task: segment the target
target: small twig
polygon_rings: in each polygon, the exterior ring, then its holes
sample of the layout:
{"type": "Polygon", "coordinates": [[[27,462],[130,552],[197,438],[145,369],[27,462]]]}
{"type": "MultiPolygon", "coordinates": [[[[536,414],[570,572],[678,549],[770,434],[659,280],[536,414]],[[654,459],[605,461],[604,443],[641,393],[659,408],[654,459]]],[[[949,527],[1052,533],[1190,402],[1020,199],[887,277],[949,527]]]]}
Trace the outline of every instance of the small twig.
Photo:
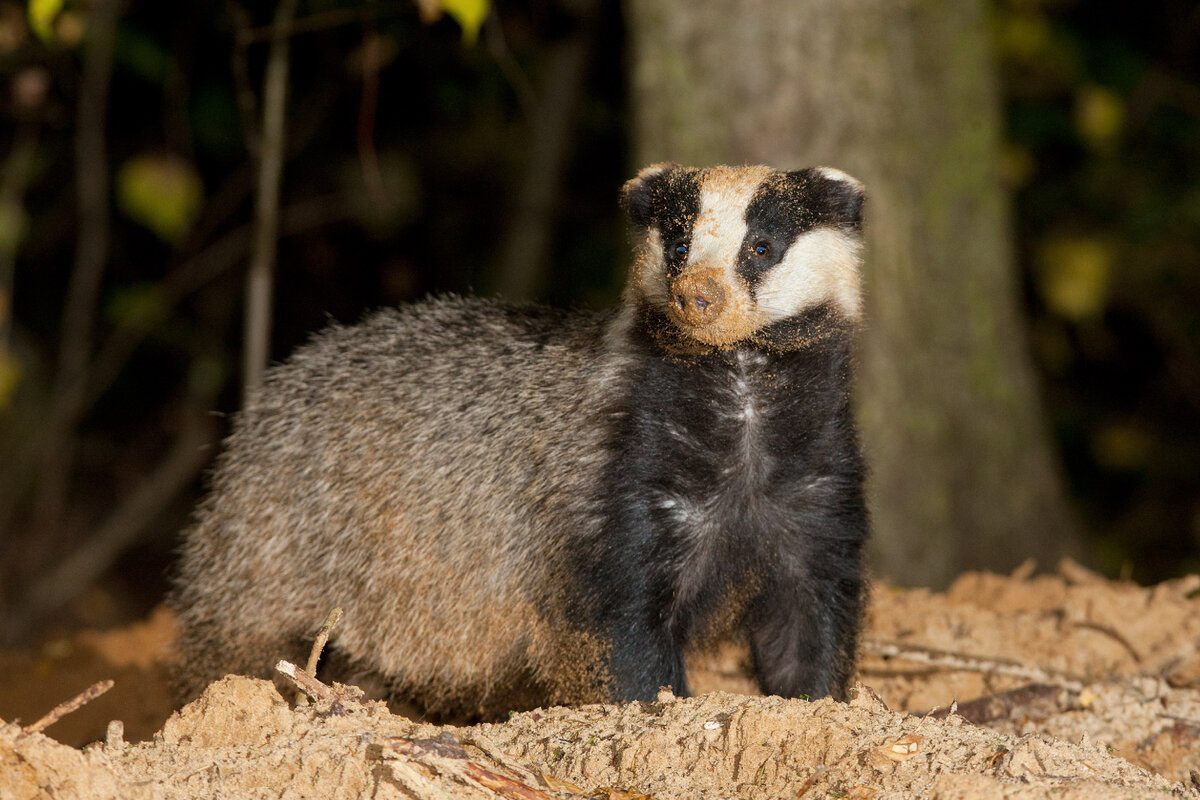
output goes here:
{"type": "Polygon", "coordinates": [[[491,760],[505,769],[524,780],[534,782],[546,783],[540,774],[526,768],[512,759],[493,742],[487,738],[469,730],[465,729],[459,732],[459,738],[462,743],[476,748],[491,760]]]}
{"type": "Polygon", "coordinates": [[[38,733],[56,722],[63,717],[77,710],[84,705],[103,694],[113,687],[115,681],[108,679],[97,682],[83,692],[71,699],[60,704],[34,723],[23,728],[26,733],[38,733]]]}
{"type": "Polygon", "coordinates": [[[1074,622],[1075,627],[1092,630],[1103,634],[1111,638],[1123,647],[1130,655],[1134,660],[1136,664],[1142,664],[1142,657],[1126,637],[1110,626],[1098,623],[1088,621],[1074,622]]]}
{"type": "Polygon", "coordinates": [[[1016,677],[1035,683],[1047,684],[1075,691],[1081,691],[1085,682],[1082,677],[1041,667],[1030,667],[1008,659],[987,658],[915,645],[901,644],[872,639],[863,641],[863,650],[888,658],[895,657],[943,668],[1016,677]]]}
{"type": "MultiPolygon", "coordinates": [[[[331,630],[344,612],[339,606],[331,610],[323,624],[316,634],[308,659],[305,672],[312,677],[316,675],[317,666],[331,630]]],[[[307,704],[307,699],[302,693],[298,692],[294,703],[298,706],[303,706],[307,704]]]]}
{"type": "Polygon", "coordinates": [[[333,690],[305,671],[285,660],[280,660],[275,667],[276,671],[290,679],[296,686],[315,701],[330,700],[335,699],[333,690]]]}
{"type": "Polygon", "coordinates": [[[329,637],[331,630],[343,614],[343,608],[335,607],[329,613],[325,621],[317,633],[312,646],[306,666],[306,671],[311,675],[315,675],[318,662],[329,637]]]}

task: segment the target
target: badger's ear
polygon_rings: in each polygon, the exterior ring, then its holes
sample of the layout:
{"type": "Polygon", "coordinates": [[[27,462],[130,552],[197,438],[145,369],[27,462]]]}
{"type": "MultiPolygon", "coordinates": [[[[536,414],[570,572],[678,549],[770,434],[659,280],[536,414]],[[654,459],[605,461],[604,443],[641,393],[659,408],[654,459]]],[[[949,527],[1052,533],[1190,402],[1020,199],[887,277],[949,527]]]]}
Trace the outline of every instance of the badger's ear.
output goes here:
{"type": "Polygon", "coordinates": [[[620,199],[621,206],[633,223],[641,227],[649,227],[653,221],[655,209],[655,199],[670,173],[679,167],[673,163],[660,163],[643,168],[636,177],[630,180],[622,187],[620,199]]]}
{"type": "Polygon", "coordinates": [[[828,167],[819,167],[812,170],[823,179],[820,191],[823,209],[828,220],[841,227],[861,231],[862,223],[862,212],[865,199],[865,187],[860,181],[840,170],[828,167]]]}

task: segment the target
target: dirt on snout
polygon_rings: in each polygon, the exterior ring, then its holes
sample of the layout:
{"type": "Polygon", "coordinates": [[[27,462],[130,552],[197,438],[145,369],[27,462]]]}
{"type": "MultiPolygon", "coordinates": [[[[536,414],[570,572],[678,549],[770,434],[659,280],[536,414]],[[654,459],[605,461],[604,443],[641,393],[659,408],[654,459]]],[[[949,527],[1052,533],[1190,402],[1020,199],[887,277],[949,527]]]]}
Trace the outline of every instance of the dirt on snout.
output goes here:
{"type": "Polygon", "coordinates": [[[64,655],[57,664],[46,654],[0,660],[0,718],[14,720],[20,703],[43,702],[40,712],[0,725],[0,798],[454,798],[774,798],[1081,798],[1200,797],[1200,575],[1148,587],[1108,581],[1068,562],[1047,576],[966,574],[945,593],[875,587],[857,686],[848,703],[753,696],[745,649],[733,643],[693,659],[690,677],[699,696],[681,700],[664,691],[654,703],[543,709],[514,715],[502,723],[440,728],[398,716],[350,687],[316,685],[313,704],[297,708],[267,681],[232,676],[211,685],[202,697],[175,713],[160,704],[161,667],[112,666],[130,648],[168,653],[170,620],[159,616],[132,629],[83,635],[72,641],[72,653],[99,677],[117,677],[118,687],[39,733],[31,720],[78,689],[61,684],[59,697],[35,697],[21,685],[48,692],[56,675],[82,681],[87,670],[64,655]],[[83,730],[98,743],[79,749],[50,737],[83,730]],[[153,730],[109,720],[154,720],[153,730]],[[141,685],[120,696],[121,676],[141,685]]]}

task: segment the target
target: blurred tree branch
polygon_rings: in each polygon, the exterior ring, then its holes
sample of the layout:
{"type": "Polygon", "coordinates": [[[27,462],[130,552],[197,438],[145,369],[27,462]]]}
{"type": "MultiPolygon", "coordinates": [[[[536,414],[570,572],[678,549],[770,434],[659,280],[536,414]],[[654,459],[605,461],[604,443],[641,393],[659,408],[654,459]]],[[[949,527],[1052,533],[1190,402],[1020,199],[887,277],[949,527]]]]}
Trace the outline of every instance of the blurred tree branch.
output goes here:
{"type": "Polygon", "coordinates": [[[362,83],[356,132],[357,148],[365,186],[371,202],[383,206],[387,201],[374,140],[374,129],[379,99],[382,40],[377,30],[373,16],[364,18],[364,34],[362,48],[362,83]]]}
{"type": "MultiPolygon", "coordinates": [[[[143,478],[136,488],[123,498],[83,545],[38,579],[5,620],[4,637],[9,640],[23,635],[38,621],[71,600],[103,574],[125,550],[137,541],[144,531],[191,481],[210,459],[212,447],[218,438],[217,426],[204,410],[194,409],[184,417],[183,424],[169,451],[143,478]]],[[[206,408],[211,405],[212,397],[194,399],[191,405],[206,408]]]]}
{"type": "MultiPolygon", "coordinates": [[[[594,0],[577,0],[566,7],[575,17],[575,27],[563,39],[551,45],[539,90],[531,102],[518,90],[527,117],[528,143],[524,172],[516,192],[515,204],[500,249],[493,286],[495,293],[509,299],[527,299],[535,296],[545,284],[553,231],[557,223],[556,210],[575,138],[574,134],[581,100],[584,96],[600,4],[594,0]]],[[[505,60],[498,60],[504,70],[505,60]]],[[[511,68],[504,71],[511,78],[511,68]]],[[[515,89],[523,84],[513,83],[515,89]]]]}
{"type": "Polygon", "coordinates": [[[82,71],[77,112],[75,147],[75,172],[78,227],[74,260],[62,317],[57,365],[53,389],[51,410],[41,451],[42,457],[34,517],[35,527],[48,532],[60,528],[75,448],[73,431],[79,420],[80,397],[85,390],[100,287],[109,256],[110,235],[109,202],[110,183],[106,143],[107,105],[119,4],[118,0],[97,0],[90,6],[88,30],[83,45],[82,71]]]}
{"type": "MultiPolygon", "coordinates": [[[[213,398],[193,398],[191,411],[169,453],[147,472],[137,489],[119,500],[114,511],[46,578],[39,579],[15,604],[0,628],[7,637],[19,636],[41,617],[73,599],[94,579],[105,572],[208,463],[216,437],[215,425],[198,410],[211,407],[213,398]]],[[[115,382],[140,344],[156,329],[180,302],[244,262],[255,236],[255,224],[248,223],[225,234],[192,257],[178,263],[160,284],[160,316],[142,317],[113,331],[98,348],[90,366],[86,387],[74,397],[78,405],[65,411],[77,420],[84,416],[115,382]]],[[[308,232],[350,218],[352,205],[343,195],[328,195],[302,200],[280,212],[280,237],[308,232]]],[[[16,503],[39,478],[37,471],[19,466],[35,461],[45,440],[36,432],[10,453],[3,498],[11,502],[1,510],[0,529],[9,527],[16,503]]]]}
{"type": "MultiPolygon", "coordinates": [[[[190,259],[180,263],[163,279],[159,298],[164,314],[199,289],[235,267],[250,253],[257,230],[255,223],[248,223],[229,232],[190,259]]],[[[97,351],[86,395],[82,398],[88,406],[95,403],[112,384],[136,348],[154,328],[161,324],[162,318],[145,318],[115,330],[97,351]]],[[[280,211],[277,233],[280,238],[310,231],[347,219],[351,216],[349,199],[341,195],[326,195],[298,202],[280,211]]]]}
{"type": "Polygon", "coordinates": [[[532,118],[537,103],[535,91],[527,75],[511,51],[504,33],[503,26],[497,14],[490,14],[484,23],[485,42],[489,52],[504,76],[524,114],[532,118]]]}
{"type": "Polygon", "coordinates": [[[272,40],[264,79],[262,125],[260,133],[259,172],[255,210],[256,235],[246,286],[245,331],[243,354],[243,395],[248,398],[260,384],[269,356],[273,293],[273,276],[277,244],[280,185],[285,151],[285,116],[289,66],[289,41],[287,33],[295,13],[297,0],[280,0],[274,19],[275,35],[272,40]]]}
{"type": "Polygon", "coordinates": [[[400,2],[389,3],[371,2],[359,8],[334,9],[315,13],[308,16],[292,20],[282,27],[275,23],[269,26],[253,27],[247,26],[242,32],[247,44],[263,43],[274,40],[279,35],[290,37],[306,33],[318,32],[361,22],[366,19],[376,19],[386,16],[404,14],[410,11],[412,7],[410,0],[404,0],[400,2]]]}
{"type": "MultiPolygon", "coordinates": [[[[277,236],[307,231],[347,217],[352,206],[341,193],[311,198],[279,212],[277,171],[265,240],[261,217],[212,241],[223,220],[234,214],[253,183],[249,169],[236,170],[208,206],[187,247],[194,254],[180,259],[156,286],[154,313],[132,316],[116,325],[97,346],[97,317],[110,246],[109,198],[111,189],[105,132],[115,30],[119,12],[119,0],[109,0],[95,6],[84,53],[75,135],[78,231],[74,263],[64,304],[57,364],[48,395],[49,407],[35,424],[15,428],[0,486],[0,528],[10,528],[33,492],[29,541],[41,541],[47,553],[58,551],[73,538],[64,534],[63,517],[73,474],[78,425],[111,387],[145,338],[160,327],[179,303],[242,261],[258,242],[269,241],[272,253],[277,236]]],[[[115,508],[48,577],[42,577],[9,608],[3,627],[10,634],[27,628],[32,622],[70,599],[107,568],[136,540],[207,462],[216,430],[211,421],[186,422],[167,455],[146,470],[136,490],[116,500],[115,508]]],[[[212,406],[213,398],[192,398],[192,408],[212,406]]],[[[275,78],[276,98],[286,87],[286,74],[275,78]]],[[[276,108],[273,130],[282,131],[282,109],[276,108]]],[[[275,155],[282,162],[282,136],[275,155]]]]}
{"type": "Polygon", "coordinates": [[[226,7],[233,24],[235,35],[234,47],[231,52],[231,72],[235,85],[235,93],[242,130],[243,141],[248,151],[252,156],[257,157],[260,150],[259,132],[257,122],[257,98],[251,81],[248,60],[248,51],[250,44],[251,17],[246,8],[236,2],[227,2],[226,7]]]}
{"type": "MultiPolygon", "coordinates": [[[[161,281],[159,299],[160,315],[137,318],[111,332],[98,347],[90,362],[86,384],[83,390],[75,395],[75,405],[62,411],[66,417],[81,419],[115,382],[137,348],[164,320],[179,303],[242,263],[250,252],[255,230],[253,223],[248,223],[224,234],[191,257],[177,263],[161,281]]],[[[4,483],[0,487],[0,530],[9,525],[17,503],[39,478],[39,473],[29,466],[44,445],[46,433],[33,431],[17,447],[10,449],[4,483]]],[[[352,217],[352,205],[344,195],[336,194],[305,199],[287,207],[280,213],[280,238],[309,232],[352,217]]]]}
{"type": "MultiPolygon", "coordinates": [[[[24,198],[34,171],[34,164],[37,153],[38,138],[36,126],[22,124],[17,131],[14,143],[0,170],[0,360],[11,356],[12,303],[16,256],[24,220],[24,198]]],[[[4,400],[0,395],[0,408],[4,407],[4,400]]]]}

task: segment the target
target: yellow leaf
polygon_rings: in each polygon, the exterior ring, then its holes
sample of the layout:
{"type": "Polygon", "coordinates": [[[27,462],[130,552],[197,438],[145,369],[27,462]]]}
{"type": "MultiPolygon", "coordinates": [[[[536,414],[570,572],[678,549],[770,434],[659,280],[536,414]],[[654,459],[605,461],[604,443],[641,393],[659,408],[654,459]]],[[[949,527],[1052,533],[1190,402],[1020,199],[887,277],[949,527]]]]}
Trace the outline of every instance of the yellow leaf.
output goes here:
{"type": "Polygon", "coordinates": [[[122,165],[116,177],[117,200],[122,211],[132,219],[148,228],[166,241],[174,243],[187,234],[200,210],[203,199],[203,186],[197,171],[189,162],[175,156],[160,154],[141,154],[133,157],[122,165]]]}
{"type": "Polygon", "coordinates": [[[64,0],[28,0],[27,15],[30,27],[42,41],[51,41],[54,37],[54,23],[64,4],[64,0]]]}
{"type": "Polygon", "coordinates": [[[23,206],[12,198],[0,199],[0,254],[10,256],[14,254],[25,237],[29,224],[29,217],[23,206]]]}
{"type": "Polygon", "coordinates": [[[6,352],[0,352],[0,413],[10,407],[12,399],[20,382],[22,372],[20,362],[10,354],[6,352]]]}
{"type": "Polygon", "coordinates": [[[1078,322],[1101,313],[1106,305],[1112,268],[1113,256],[1111,247],[1098,239],[1084,236],[1059,236],[1044,242],[1040,248],[1036,278],[1040,295],[1052,311],[1068,319],[1078,322]]]}
{"type": "Polygon", "coordinates": [[[1082,87],[1076,92],[1074,112],[1076,128],[1084,142],[1094,149],[1103,151],[1110,150],[1116,144],[1124,123],[1125,109],[1123,100],[1115,93],[1101,86],[1090,84],[1082,87]]]}
{"type": "Polygon", "coordinates": [[[999,26],[997,48],[1002,55],[1023,62],[1033,62],[1051,46],[1051,33],[1049,24],[1045,16],[1036,12],[1018,12],[1007,15],[999,26]]]}
{"type": "Polygon", "coordinates": [[[489,12],[490,0],[439,0],[440,5],[443,10],[457,21],[462,29],[464,44],[473,45],[477,39],[478,33],[489,12]]]}
{"type": "Polygon", "coordinates": [[[1091,449],[1093,456],[1099,464],[1110,469],[1119,470],[1135,470],[1143,468],[1153,453],[1154,443],[1151,437],[1139,428],[1129,424],[1109,423],[1094,433],[1091,439],[1091,449]]]}

